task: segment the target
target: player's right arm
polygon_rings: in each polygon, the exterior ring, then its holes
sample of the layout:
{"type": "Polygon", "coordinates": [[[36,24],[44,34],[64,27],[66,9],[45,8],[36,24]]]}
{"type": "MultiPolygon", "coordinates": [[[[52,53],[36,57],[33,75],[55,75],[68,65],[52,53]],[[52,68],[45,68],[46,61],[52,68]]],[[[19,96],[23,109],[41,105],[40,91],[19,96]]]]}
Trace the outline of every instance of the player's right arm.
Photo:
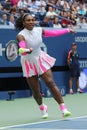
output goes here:
{"type": "Polygon", "coordinates": [[[23,55],[26,55],[26,53],[31,53],[33,49],[31,48],[26,48],[26,43],[24,37],[22,35],[18,35],[17,37],[19,49],[19,53],[23,55]]]}

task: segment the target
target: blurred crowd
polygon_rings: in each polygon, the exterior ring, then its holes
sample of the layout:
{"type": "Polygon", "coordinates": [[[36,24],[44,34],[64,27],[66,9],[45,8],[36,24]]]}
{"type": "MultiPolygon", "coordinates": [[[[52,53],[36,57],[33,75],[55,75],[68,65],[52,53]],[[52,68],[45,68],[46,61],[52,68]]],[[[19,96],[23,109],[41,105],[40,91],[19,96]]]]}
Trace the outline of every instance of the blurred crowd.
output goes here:
{"type": "Polygon", "coordinates": [[[69,27],[76,28],[87,29],[87,0],[0,0],[0,26],[3,25],[9,26],[10,27],[14,27],[15,23],[15,21],[18,17],[23,16],[24,13],[29,13],[33,15],[35,19],[35,26],[47,27],[58,28],[64,28],[69,27]]]}

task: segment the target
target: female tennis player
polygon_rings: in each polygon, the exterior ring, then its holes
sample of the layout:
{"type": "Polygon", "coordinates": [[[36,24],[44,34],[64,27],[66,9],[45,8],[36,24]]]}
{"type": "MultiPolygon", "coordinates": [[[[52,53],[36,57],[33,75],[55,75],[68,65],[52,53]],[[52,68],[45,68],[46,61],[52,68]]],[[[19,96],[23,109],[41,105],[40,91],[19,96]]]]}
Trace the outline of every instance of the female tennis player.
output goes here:
{"type": "Polygon", "coordinates": [[[41,50],[40,45],[42,42],[42,35],[45,37],[50,37],[62,35],[70,32],[72,33],[76,32],[74,30],[67,28],[69,29],[60,30],[56,30],[52,31],[48,30],[45,30],[40,27],[34,27],[34,20],[33,16],[27,13],[20,17],[16,20],[16,24],[15,25],[16,29],[20,30],[21,31],[17,34],[17,38],[19,46],[19,51],[21,54],[21,63],[23,72],[23,76],[26,77],[27,81],[29,85],[32,90],[33,96],[39,106],[39,108],[42,114],[42,118],[47,118],[48,116],[48,108],[46,104],[44,104],[40,91],[39,82],[39,77],[41,77],[44,81],[45,83],[48,87],[51,92],[53,97],[59,105],[59,107],[63,115],[63,117],[66,117],[71,115],[71,112],[69,111],[68,110],[64,103],[64,101],[58,88],[57,85],[56,85],[52,75],[51,69],[55,63],[56,59],[48,55],[48,54],[41,50]],[[26,51],[21,51],[24,50],[26,51]],[[27,47],[27,51],[26,49],[27,47]]]}

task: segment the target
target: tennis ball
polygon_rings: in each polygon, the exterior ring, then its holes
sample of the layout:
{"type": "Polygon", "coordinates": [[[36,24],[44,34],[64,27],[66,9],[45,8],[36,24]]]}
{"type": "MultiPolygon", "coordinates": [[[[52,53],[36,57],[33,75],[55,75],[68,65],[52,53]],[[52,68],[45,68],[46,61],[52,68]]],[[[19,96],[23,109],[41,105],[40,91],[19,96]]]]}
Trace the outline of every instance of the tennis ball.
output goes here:
{"type": "Polygon", "coordinates": [[[23,48],[19,48],[19,52],[20,54],[24,53],[24,49],[23,48]]]}

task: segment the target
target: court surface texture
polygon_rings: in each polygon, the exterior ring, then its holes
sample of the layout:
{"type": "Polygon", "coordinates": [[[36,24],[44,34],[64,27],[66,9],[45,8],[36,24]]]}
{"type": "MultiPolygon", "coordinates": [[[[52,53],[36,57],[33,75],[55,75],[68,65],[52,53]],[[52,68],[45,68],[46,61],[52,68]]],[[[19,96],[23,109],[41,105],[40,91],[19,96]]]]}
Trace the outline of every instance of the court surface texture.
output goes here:
{"type": "Polygon", "coordinates": [[[38,108],[38,106],[33,98],[34,97],[26,98],[20,98],[13,100],[15,101],[11,101],[1,100],[0,103],[0,129],[5,130],[3,129],[10,130],[47,130],[81,130],[79,129],[83,130],[83,129],[87,130],[87,93],[84,93],[82,94],[77,93],[72,95],[67,94],[67,95],[63,97],[64,100],[66,105],[68,108],[72,113],[72,115],[68,118],[62,118],[61,113],[59,109],[59,107],[56,102],[52,97],[48,98],[43,98],[44,103],[48,105],[48,112],[49,116],[48,119],[43,119],[41,118],[41,114],[38,108]]]}

